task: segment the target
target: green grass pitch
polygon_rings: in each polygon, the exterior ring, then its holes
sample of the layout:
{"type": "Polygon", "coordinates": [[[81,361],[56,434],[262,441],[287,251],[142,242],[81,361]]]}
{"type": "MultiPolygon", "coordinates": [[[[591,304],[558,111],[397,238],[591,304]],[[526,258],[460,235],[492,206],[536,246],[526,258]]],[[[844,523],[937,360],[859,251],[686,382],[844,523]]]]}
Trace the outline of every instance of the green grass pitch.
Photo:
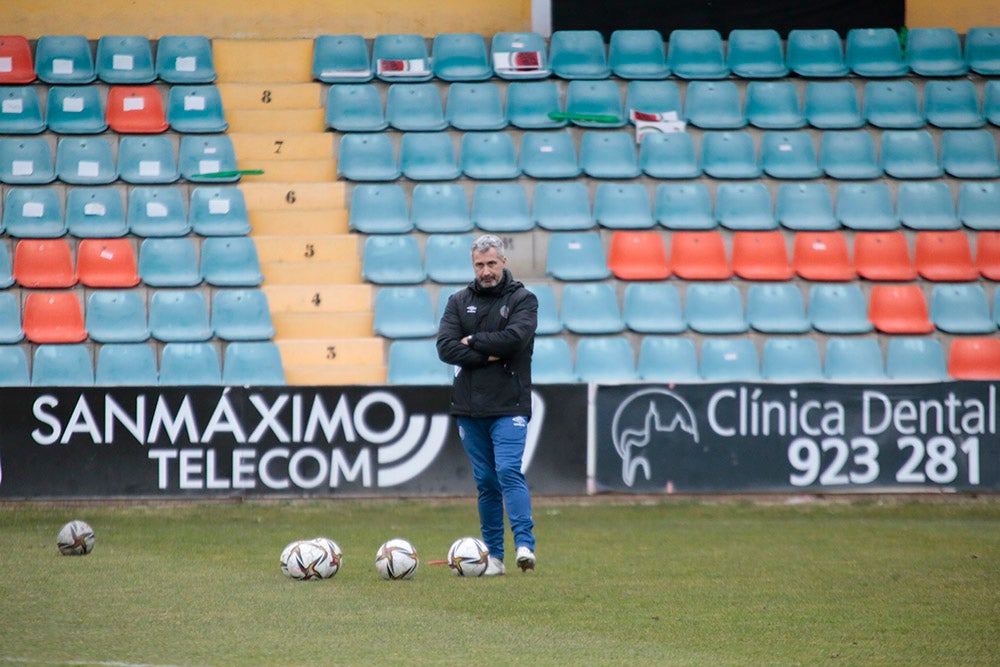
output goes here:
{"type": "Polygon", "coordinates": [[[874,665],[997,664],[1000,659],[1000,497],[943,499],[873,498],[792,503],[787,499],[535,499],[538,569],[523,574],[509,561],[505,578],[462,579],[427,560],[442,559],[454,538],[479,532],[474,500],[334,500],[234,502],[0,504],[0,665],[372,665],[376,664],[439,665],[874,665]],[[342,569],[332,580],[300,582],[282,576],[277,558],[288,541],[321,535],[337,540],[345,553],[342,569]],[[374,570],[374,553],[381,542],[396,535],[413,541],[423,562],[412,581],[383,581],[374,570]],[[95,550],[83,558],[60,556],[54,543],[59,526],[75,517],[88,521],[98,534],[95,550]]]}

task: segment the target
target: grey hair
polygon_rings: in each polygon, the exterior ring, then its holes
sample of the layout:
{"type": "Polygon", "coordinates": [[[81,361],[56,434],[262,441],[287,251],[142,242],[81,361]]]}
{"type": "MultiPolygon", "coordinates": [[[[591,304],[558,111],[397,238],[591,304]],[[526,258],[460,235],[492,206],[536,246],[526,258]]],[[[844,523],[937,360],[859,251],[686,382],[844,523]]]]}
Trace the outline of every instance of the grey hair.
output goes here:
{"type": "Polygon", "coordinates": [[[472,253],[483,253],[492,248],[496,248],[498,256],[505,259],[505,245],[501,238],[495,235],[489,234],[484,234],[475,239],[471,247],[472,253]]]}

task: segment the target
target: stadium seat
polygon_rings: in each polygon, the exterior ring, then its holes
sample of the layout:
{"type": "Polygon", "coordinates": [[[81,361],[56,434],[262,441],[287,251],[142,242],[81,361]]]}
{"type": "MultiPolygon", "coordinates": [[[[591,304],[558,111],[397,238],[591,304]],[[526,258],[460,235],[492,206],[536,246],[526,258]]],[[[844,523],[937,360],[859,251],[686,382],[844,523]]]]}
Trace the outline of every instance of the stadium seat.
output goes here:
{"type": "Polygon", "coordinates": [[[637,367],[639,379],[651,382],[689,382],[702,380],[698,368],[697,354],[693,343],[688,337],[644,336],[640,345],[637,367]]]}
{"type": "Polygon", "coordinates": [[[248,341],[271,339],[275,334],[266,294],[258,288],[235,288],[215,291],[212,297],[210,320],[214,335],[226,341],[248,341]]]}
{"type": "Polygon", "coordinates": [[[774,230],[770,231],[736,231],[733,235],[732,242],[731,265],[735,274],[743,279],[755,281],[782,281],[789,280],[795,275],[790,263],[784,235],[781,231],[774,230]]]}
{"type": "Polygon", "coordinates": [[[938,155],[937,149],[933,138],[927,130],[887,130],[882,134],[880,159],[883,169],[889,176],[902,179],[917,179],[936,178],[944,174],[938,155]]]}
{"type": "Polygon", "coordinates": [[[130,240],[123,238],[114,238],[110,239],[82,239],[77,248],[77,271],[80,283],[87,287],[108,288],[133,287],[139,283],[135,253],[130,240]]]}
{"type": "Polygon", "coordinates": [[[183,133],[211,133],[224,132],[228,127],[219,90],[216,85],[173,85],[169,90],[166,108],[166,122],[173,131],[183,133]]]}
{"type": "Polygon", "coordinates": [[[498,32],[492,37],[490,51],[494,72],[499,78],[511,80],[547,78],[551,73],[546,42],[542,35],[534,32],[498,32]]]}
{"type": "Polygon", "coordinates": [[[314,79],[326,83],[336,84],[341,83],[362,83],[371,80],[374,76],[368,46],[363,36],[358,34],[322,34],[314,39],[312,74],[314,79]]]}
{"type": "Polygon", "coordinates": [[[965,57],[970,69],[974,72],[986,76],[993,76],[1000,75],[1000,29],[993,27],[974,26],[968,29],[965,36],[965,57]]]}
{"type": "Polygon", "coordinates": [[[118,177],[111,146],[108,140],[103,137],[64,137],[58,141],[56,154],[55,169],[58,180],[68,184],[83,185],[103,185],[113,183],[118,177]]]}
{"type": "Polygon", "coordinates": [[[622,79],[635,80],[652,80],[665,79],[669,74],[666,59],[663,36],[659,31],[651,29],[618,29],[611,33],[608,50],[609,67],[614,75],[622,79]]]}
{"type": "Polygon", "coordinates": [[[483,81],[492,77],[493,69],[489,59],[485,39],[479,33],[439,33],[434,37],[431,54],[434,76],[444,81],[483,81]]]}
{"type": "Polygon", "coordinates": [[[610,179],[630,179],[639,176],[641,172],[636,153],[635,139],[632,133],[624,131],[585,131],[581,140],[579,164],[585,174],[593,178],[610,179]]]}
{"type": "Polygon", "coordinates": [[[738,131],[736,132],[705,132],[702,137],[701,150],[702,167],[705,173],[713,178],[728,179],[751,179],[759,177],[762,173],[753,139],[749,132],[738,131]]]}
{"type": "Polygon", "coordinates": [[[324,127],[341,132],[378,132],[388,127],[382,98],[377,86],[370,84],[334,84],[328,89],[324,119],[324,127]]]}
{"type": "Polygon", "coordinates": [[[39,344],[54,343],[79,343],[87,338],[82,309],[77,295],[71,291],[32,291],[27,294],[24,301],[22,327],[28,341],[39,344]]]}
{"type": "Polygon", "coordinates": [[[917,271],[912,261],[906,237],[899,231],[887,231],[885,232],[868,232],[855,235],[853,256],[855,267],[860,277],[872,281],[914,281],[917,277],[917,271]]]}
{"type": "Polygon", "coordinates": [[[89,347],[81,344],[59,345],[41,344],[35,350],[33,356],[31,386],[76,386],[85,387],[94,385],[94,370],[89,347]]]}
{"type": "Polygon", "coordinates": [[[222,383],[226,385],[282,385],[286,383],[282,360],[279,348],[273,341],[242,341],[227,344],[223,357],[222,383]]]}
{"type": "Polygon", "coordinates": [[[112,131],[123,134],[156,134],[168,129],[165,108],[159,87],[151,85],[145,86],[111,86],[108,92],[106,111],[106,121],[112,131]]]}
{"type": "Polygon", "coordinates": [[[16,244],[13,263],[13,276],[17,284],[22,287],[47,289],[52,288],[68,288],[73,286],[79,281],[73,265],[73,258],[68,242],[64,239],[21,239],[16,244]]]}
{"type": "Polygon", "coordinates": [[[806,84],[804,98],[804,116],[809,125],[818,129],[828,130],[841,129],[853,129],[862,127],[866,122],[861,111],[861,105],[855,85],[849,81],[810,81],[806,84]]]}
{"type": "Polygon", "coordinates": [[[173,145],[167,136],[158,135],[156,136],[123,136],[119,142],[117,163],[120,179],[131,184],[167,184],[175,182],[180,176],[177,165],[177,160],[173,145]]]}
{"type": "Polygon", "coordinates": [[[119,344],[106,344],[101,346],[98,351],[95,376],[95,386],[154,386],[158,384],[158,374],[153,346],[143,343],[123,343],[119,344]]]}
{"type": "Polygon", "coordinates": [[[680,295],[676,286],[666,282],[647,282],[632,282],[626,285],[623,298],[622,314],[625,325],[629,330],[644,334],[657,333],[661,334],[672,333],[681,333],[687,329],[680,295]]]}
{"type": "Polygon", "coordinates": [[[103,82],[112,85],[127,84],[131,85],[151,83],[157,78],[149,39],[143,36],[106,35],[98,39],[94,64],[97,77],[103,82]]]}
{"type": "Polygon", "coordinates": [[[452,127],[462,130],[486,131],[501,130],[509,125],[498,85],[490,82],[473,83],[457,82],[451,84],[448,89],[445,113],[447,123],[452,127]]]}
{"type": "Polygon", "coordinates": [[[504,131],[495,132],[470,132],[463,135],[460,147],[460,169],[464,175],[477,180],[503,180],[517,178],[521,172],[517,162],[516,151],[512,134],[504,131]]]}
{"type": "Polygon", "coordinates": [[[607,265],[605,250],[598,231],[583,231],[581,232],[555,232],[548,234],[548,244],[546,252],[546,274],[559,280],[572,281],[602,280],[609,277],[611,273],[607,265]]]}
{"type": "Polygon", "coordinates": [[[992,132],[986,130],[945,130],[941,137],[942,165],[946,173],[957,178],[966,179],[995,178],[1000,175],[1000,165],[998,161],[996,142],[992,132]]]}
{"type": "Polygon", "coordinates": [[[188,217],[186,212],[183,192],[178,187],[163,187],[142,186],[131,189],[128,198],[127,219],[130,232],[143,237],[186,236],[191,230],[188,217]]]}
{"type": "Polygon", "coordinates": [[[827,131],[822,134],[820,152],[820,168],[829,177],[842,180],[878,179],[883,173],[877,157],[873,135],[865,130],[846,130],[844,131],[827,131]]]}
{"type": "Polygon", "coordinates": [[[17,238],[57,238],[66,234],[66,227],[58,191],[54,188],[27,188],[17,187],[7,189],[3,207],[2,226],[9,236],[17,238]]]}
{"type": "Polygon", "coordinates": [[[857,275],[856,270],[851,260],[846,238],[840,231],[800,231],[795,234],[792,256],[792,266],[795,273],[801,278],[812,281],[836,282],[853,280],[857,275]]]}
{"type": "Polygon", "coordinates": [[[827,334],[857,334],[871,332],[874,327],[868,317],[866,299],[859,285],[855,283],[822,283],[811,286],[808,303],[807,314],[813,328],[827,334]]]}
{"type": "Polygon", "coordinates": [[[761,358],[761,377],[765,380],[775,382],[812,382],[819,381],[823,375],[818,345],[813,338],[800,338],[768,337],[764,342],[761,358]]]}
{"type": "Polygon", "coordinates": [[[805,333],[810,330],[811,324],[806,314],[806,309],[802,294],[798,286],[790,282],[782,283],[751,284],[747,292],[747,319],[751,329],[770,334],[786,334],[805,333]]]}
{"type": "Polygon", "coordinates": [[[907,75],[909,68],[904,60],[898,34],[892,28],[855,28],[848,31],[845,46],[845,63],[854,74],[864,78],[897,77],[907,75]]]}
{"type": "Polygon", "coordinates": [[[984,231],[977,234],[976,253],[976,265],[983,277],[994,282],[1000,281],[1000,231],[984,231]]]}
{"type": "Polygon", "coordinates": [[[460,183],[419,183],[414,186],[411,196],[411,221],[417,230],[427,233],[459,233],[471,231],[473,226],[470,216],[469,204],[465,189],[460,183]]]}
{"type": "Polygon", "coordinates": [[[964,231],[917,231],[914,255],[914,263],[919,275],[928,280],[943,282],[960,282],[977,280],[980,272],[974,263],[968,236],[964,231]]]}
{"type": "Polygon", "coordinates": [[[648,176],[659,179],[684,179],[697,178],[703,171],[698,160],[692,135],[686,132],[665,133],[651,132],[642,136],[639,153],[639,168],[648,176]]]}
{"type": "Polygon", "coordinates": [[[704,380],[712,382],[741,381],[752,381],[761,379],[760,361],[753,341],[745,336],[735,338],[708,338],[702,344],[699,362],[700,375],[704,380]]]}
{"type": "Polygon", "coordinates": [[[731,74],[725,59],[723,40],[719,32],[713,29],[673,29],[668,37],[667,54],[667,67],[678,78],[699,80],[722,79],[731,74]]]}
{"type": "Polygon", "coordinates": [[[968,64],[965,60],[959,35],[953,27],[912,27],[907,32],[905,59],[912,73],[922,76],[962,76],[968,71],[968,64]]]}
{"type": "Polygon", "coordinates": [[[875,80],[865,83],[863,101],[863,112],[866,121],[874,126],[886,129],[918,129],[925,125],[926,119],[919,100],[917,89],[913,82],[905,80],[880,81],[875,80]]]}
{"type": "Polygon", "coordinates": [[[938,330],[951,334],[967,335],[972,334],[991,334],[997,331],[997,322],[991,317],[989,299],[982,285],[978,283],[966,283],[962,284],[937,284],[932,289],[930,305],[930,319],[938,330]]]}
{"type": "Polygon", "coordinates": [[[968,80],[931,80],[926,83],[924,89],[924,112],[928,122],[938,127],[965,129],[978,128],[984,125],[986,121],[979,100],[979,95],[973,82],[968,80]]]}
{"type": "Polygon", "coordinates": [[[398,82],[389,85],[386,99],[385,116],[390,126],[401,131],[443,131],[447,126],[444,114],[444,107],[436,85],[432,83],[412,83],[398,82]]]}
{"type": "Polygon", "coordinates": [[[554,75],[564,79],[603,79],[608,77],[611,72],[608,62],[604,39],[598,30],[563,30],[555,30],[550,37],[549,50],[549,63],[554,75]]]}
{"type": "Polygon", "coordinates": [[[124,205],[121,192],[117,189],[99,186],[70,188],[67,194],[65,216],[65,226],[69,234],[78,238],[109,238],[125,236],[128,232],[124,205]]]}
{"type": "Polygon", "coordinates": [[[0,73],[0,85],[7,85],[26,84],[35,81],[36,77],[33,52],[28,40],[22,35],[5,35],[0,37],[0,57],[5,64],[10,63],[0,73]]]}
{"type": "Polygon", "coordinates": [[[657,185],[654,204],[654,217],[658,224],[668,229],[677,230],[707,230],[715,228],[717,225],[708,191],[704,183],[662,183],[657,185]]]}
{"type": "Polygon", "coordinates": [[[540,284],[528,284],[524,286],[536,296],[538,303],[536,334],[542,336],[558,334],[562,333],[565,327],[560,314],[554,290],[550,282],[540,284]]]}
{"type": "Polygon", "coordinates": [[[611,235],[608,257],[608,264],[614,276],[622,280],[662,280],[671,276],[663,237],[656,231],[629,231],[617,228],[611,235]]]}
{"type": "Polygon", "coordinates": [[[400,169],[403,175],[412,180],[419,181],[431,181],[450,180],[458,178],[460,173],[455,146],[450,132],[407,132],[402,135],[400,150],[400,169]]]}
{"type": "Polygon", "coordinates": [[[568,124],[559,91],[553,80],[545,81],[513,81],[508,84],[506,94],[506,109],[507,117],[511,125],[526,130],[533,130],[563,127],[568,124]]]}
{"type": "Polygon", "coordinates": [[[948,379],[948,370],[941,342],[935,338],[927,336],[894,336],[889,339],[885,358],[887,379],[901,381],[940,381],[948,379]]]}
{"type": "Polygon", "coordinates": [[[597,184],[594,201],[594,216],[598,225],[607,229],[649,229],[654,226],[648,190],[643,183],[605,183],[597,184]]]}
{"type": "Polygon", "coordinates": [[[535,339],[531,364],[532,380],[533,384],[546,384],[575,383],[577,379],[573,367],[572,353],[566,339],[560,336],[540,336],[535,339]]]}
{"type": "Polygon", "coordinates": [[[0,138],[0,182],[10,185],[40,185],[52,182],[56,177],[52,151],[48,142],[44,137],[0,138]]]}
{"type": "Polygon", "coordinates": [[[743,183],[721,183],[716,191],[715,208],[715,216],[719,224],[727,229],[738,230],[762,230],[773,229],[777,227],[770,194],[765,184],[759,181],[743,183]]]}
{"type": "Polygon", "coordinates": [[[8,246],[6,242],[0,242],[0,289],[5,289],[13,285],[15,281],[13,274],[12,263],[8,246]]]}
{"type": "Polygon", "coordinates": [[[377,284],[415,284],[423,282],[426,278],[420,249],[414,236],[410,235],[374,235],[365,238],[362,262],[362,279],[377,284]]]}
{"type": "Polygon", "coordinates": [[[148,324],[152,337],[163,342],[195,342],[209,340],[213,334],[209,318],[209,312],[205,296],[201,291],[190,289],[177,289],[173,290],[155,290],[150,298],[148,324]]]}
{"type": "Polygon", "coordinates": [[[53,86],[49,88],[46,104],[45,121],[49,130],[58,134],[100,134],[107,129],[105,105],[97,85],[87,86],[53,86]]]}
{"type": "Polygon", "coordinates": [[[761,153],[760,162],[764,172],[771,177],[785,179],[807,179],[816,178],[822,175],[816,150],[811,133],[807,131],[770,131],[764,133],[761,143],[761,153]]]}
{"type": "Polygon", "coordinates": [[[728,50],[726,64],[734,75],[749,79],[774,79],[786,76],[789,70],[786,64],[781,37],[778,32],[772,29],[735,29],[730,31],[727,42],[728,50]]]}
{"type": "Polygon", "coordinates": [[[43,132],[46,128],[46,124],[42,114],[41,105],[36,88],[32,86],[5,86],[0,94],[0,134],[37,134],[43,132]]]}
{"type": "Polygon", "coordinates": [[[163,81],[172,84],[193,84],[214,82],[216,75],[211,43],[207,37],[198,35],[163,35],[157,42],[155,58],[157,77],[163,81]]]}
{"type": "Polygon", "coordinates": [[[896,229],[901,225],[896,214],[892,196],[886,183],[874,182],[872,183],[847,183],[838,185],[835,213],[840,224],[850,229],[860,231],[882,231],[896,229]]]}
{"type": "Polygon", "coordinates": [[[101,343],[136,343],[145,341],[150,338],[145,300],[141,290],[126,290],[110,289],[92,291],[88,297],[85,318],[85,326],[90,338],[101,343]]]}
{"type": "Polygon", "coordinates": [[[835,382],[878,382],[886,379],[886,374],[883,357],[878,341],[872,337],[848,338],[837,337],[828,339],[826,344],[823,374],[826,379],[835,382]]]}
{"type": "MultiPolygon", "coordinates": [[[[24,336],[21,324],[21,313],[19,299],[12,291],[0,292],[0,345],[5,346],[21,341],[24,336]]],[[[0,368],[4,361],[0,360],[0,368]]]]}
{"type": "Polygon", "coordinates": [[[160,386],[214,386],[222,384],[221,372],[218,351],[211,342],[170,342],[163,346],[160,359],[159,382],[160,386]]]}
{"type": "Polygon", "coordinates": [[[795,129],[805,126],[806,121],[795,84],[790,81],[750,81],[747,86],[747,98],[745,112],[747,121],[753,126],[764,129],[795,129]]]}
{"type": "Polygon", "coordinates": [[[474,273],[470,259],[470,249],[474,239],[474,235],[458,234],[434,234],[427,238],[425,250],[425,267],[427,278],[437,283],[444,284],[455,284],[464,285],[470,283],[474,278],[474,273]]]}
{"type": "Polygon", "coordinates": [[[689,231],[685,230],[673,233],[670,238],[670,267],[673,274],[685,280],[724,280],[730,278],[733,274],[727,255],[722,235],[716,231],[689,231]]]}
{"type": "Polygon", "coordinates": [[[387,133],[346,133],[340,138],[337,165],[338,175],[350,181],[393,181],[401,176],[392,139],[387,133]]]}
{"type": "Polygon", "coordinates": [[[842,77],[848,74],[849,70],[845,62],[843,48],[840,36],[835,30],[828,28],[821,29],[791,29],[787,36],[787,52],[786,61],[790,69],[797,74],[804,77],[829,78],[842,77]]]}
{"type": "Polygon", "coordinates": [[[17,386],[30,386],[30,375],[26,356],[23,348],[16,345],[0,345],[0,386],[8,387],[17,386]]]}
{"type": "Polygon", "coordinates": [[[228,134],[198,135],[182,135],[178,155],[178,170],[185,179],[201,183],[224,183],[235,182],[240,179],[234,146],[231,138],[228,134]]]}
{"type": "Polygon", "coordinates": [[[474,225],[484,231],[496,233],[507,233],[531,230],[534,225],[530,212],[527,194],[524,187],[519,183],[483,183],[476,186],[473,192],[471,219],[474,225]]]}
{"type": "Polygon", "coordinates": [[[532,178],[573,178],[580,175],[582,170],[578,162],[575,144],[572,135],[568,132],[550,132],[528,131],[522,135],[519,158],[519,163],[523,173],[532,178]]]}
{"type": "Polygon", "coordinates": [[[576,350],[575,373],[581,382],[628,382],[638,379],[635,356],[630,340],[623,336],[595,336],[578,339],[576,350]]]}
{"type": "Polygon", "coordinates": [[[97,78],[89,42],[84,35],[43,35],[38,38],[35,48],[34,64],[36,73],[39,79],[47,84],[60,85],[75,85],[91,83],[97,78]]]}
{"type": "Polygon", "coordinates": [[[822,183],[781,183],[778,188],[775,209],[775,217],[779,225],[787,229],[798,231],[823,231],[836,229],[840,226],[834,214],[832,195],[828,186],[822,183]]]}
{"type": "Polygon", "coordinates": [[[631,80],[626,89],[624,111],[628,115],[630,122],[635,123],[634,113],[657,114],[664,118],[675,116],[679,120],[684,119],[680,90],[676,82],[669,80],[665,81],[653,80],[631,80]]]}
{"type": "Polygon", "coordinates": [[[413,229],[407,205],[407,196],[400,185],[394,184],[359,184],[352,190],[348,222],[351,230],[364,234],[386,234],[407,233],[413,229]]]}
{"type": "Polygon", "coordinates": [[[903,284],[901,285],[874,285],[869,296],[869,318],[879,332],[893,334],[927,334],[934,330],[934,325],[930,322],[927,303],[921,287],[917,284],[903,284]]]}
{"type": "Polygon", "coordinates": [[[426,42],[423,36],[418,34],[402,34],[382,33],[375,37],[372,48],[372,59],[377,77],[383,81],[390,82],[403,80],[412,82],[429,81],[433,75],[426,42]]]}
{"type": "Polygon", "coordinates": [[[210,285],[225,287],[251,287],[260,285],[263,280],[256,245],[250,236],[237,236],[233,237],[210,237],[203,239],[200,264],[203,277],[210,285]]]}
{"type": "Polygon", "coordinates": [[[138,269],[141,280],[145,285],[153,287],[190,287],[202,283],[202,276],[199,269],[197,249],[191,239],[184,237],[179,238],[145,238],[140,245],[138,269]]]}
{"type": "Polygon", "coordinates": [[[897,192],[897,215],[904,226],[911,229],[922,230],[958,229],[960,225],[957,217],[953,195],[947,183],[940,181],[915,182],[909,181],[899,184],[897,192]]]}
{"type": "Polygon", "coordinates": [[[952,378],[962,380],[995,380],[1000,378],[1000,338],[991,337],[952,338],[948,355],[948,373],[952,378]]]}
{"type": "Polygon", "coordinates": [[[625,327],[615,289],[609,282],[587,282],[585,283],[570,283],[563,287],[561,301],[561,316],[566,330],[576,334],[608,334],[621,332],[625,327]]]}
{"type": "Polygon", "coordinates": [[[978,230],[1000,230],[1000,188],[995,183],[987,182],[964,182],[959,185],[958,204],[958,218],[965,227],[978,230]]]}
{"type": "Polygon", "coordinates": [[[735,284],[725,283],[696,282],[688,285],[685,297],[684,317],[687,324],[693,331],[705,334],[733,334],[746,332],[749,327],[743,303],[743,298],[735,284]]]}
{"type": "Polygon", "coordinates": [[[454,377],[453,367],[439,360],[434,339],[418,339],[416,340],[394,340],[389,346],[387,365],[387,382],[392,385],[451,385],[454,377]]]}
{"type": "Polygon", "coordinates": [[[535,185],[532,202],[532,219],[537,226],[550,231],[574,231],[591,229],[595,224],[587,188],[582,182],[576,180],[564,182],[553,181],[549,182],[543,181],[535,185]]]}
{"type": "Polygon", "coordinates": [[[197,186],[191,190],[189,198],[189,221],[192,231],[201,236],[236,236],[249,234],[251,230],[246,202],[242,191],[237,186],[197,186]]]}
{"type": "Polygon", "coordinates": [[[571,124],[582,127],[601,128],[616,128],[625,126],[629,120],[623,105],[620,87],[616,81],[610,80],[591,81],[587,80],[576,80],[569,82],[566,88],[565,112],[571,124]]]}
{"type": "Polygon", "coordinates": [[[684,109],[684,116],[689,123],[703,129],[737,129],[745,126],[747,121],[739,89],[733,81],[692,81],[687,85],[684,109]]]}

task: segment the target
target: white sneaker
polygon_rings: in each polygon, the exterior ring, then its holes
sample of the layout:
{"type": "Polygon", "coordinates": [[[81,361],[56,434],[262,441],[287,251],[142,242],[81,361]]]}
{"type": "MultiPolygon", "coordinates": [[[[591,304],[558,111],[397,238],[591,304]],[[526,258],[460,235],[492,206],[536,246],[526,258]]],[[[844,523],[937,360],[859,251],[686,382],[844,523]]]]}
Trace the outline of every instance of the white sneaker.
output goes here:
{"type": "Polygon", "coordinates": [[[516,556],[516,565],[524,571],[535,569],[536,559],[535,555],[531,549],[525,546],[517,547],[516,556]]]}
{"type": "Polygon", "coordinates": [[[489,555],[487,568],[484,573],[484,576],[497,576],[505,574],[505,566],[502,560],[489,555]]]}

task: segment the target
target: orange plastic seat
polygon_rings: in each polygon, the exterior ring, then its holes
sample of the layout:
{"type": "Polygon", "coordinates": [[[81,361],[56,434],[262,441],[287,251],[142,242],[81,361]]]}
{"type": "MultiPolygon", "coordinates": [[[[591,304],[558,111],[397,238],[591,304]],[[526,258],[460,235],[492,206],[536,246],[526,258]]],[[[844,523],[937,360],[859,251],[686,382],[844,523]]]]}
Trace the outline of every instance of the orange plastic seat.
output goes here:
{"type": "Polygon", "coordinates": [[[36,75],[33,56],[29,43],[25,37],[17,35],[0,36],[0,64],[0,84],[5,85],[30,83],[36,79],[36,75]]]}
{"type": "Polygon", "coordinates": [[[863,278],[875,281],[910,281],[917,278],[917,272],[911,258],[905,236],[899,231],[887,231],[883,232],[865,232],[856,234],[854,242],[854,264],[858,274],[863,278]]]}
{"type": "Polygon", "coordinates": [[[795,273],[800,277],[807,280],[830,282],[852,281],[858,275],[851,259],[846,238],[841,232],[833,231],[801,232],[796,233],[793,245],[792,266],[795,273]]]}
{"type": "Polygon", "coordinates": [[[733,272],[728,260],[722,235],[718,231],[676,231],[671,236],[669,269],[679,277],[688,280],[721,280],[731,278],[733,272]]]}
{"type": "Polygon", "coordinates": [[[932,332],[935,328],[930,320],[928,306],[923,292],[919,285],[910,284],[906,285],[873,285],[869,300],[869,319],[878,331],[893,334],[924,334],[932,332]]]}
{"type": "Polygon", "coordinates": [[[21,239],[16,245],[13,266],[13,276],[20,286],[32,288],[65,288],[73,286],[78,282],[69,245],[65,239],[21,239]]]}
{"type": "Polygon", "coordinates": [[[106,112],[106,120],[109,127],[115,132],[129,134],[150,134],[164,132],[169,126],[166,120],[164,103],[158,88],[154,86],[113,86],[109,89],[106,112]]]}
{"type": "Polygon", "coordinates": [[[140,282],[137,270],[137,264],[134,250],[130,242],[124,238],[115,238],[111,239],[82,239],[77,250],[77,270],[80,282],[89,287],[132,287],[140,282]]]}
{"type": "Polygon", "coordinates": [[[654,231],[635,231],[617,230],[612,233],[609,250],[608,267],[617,278],[624,280],[660,280],[668,278],[671,274],[664,242],[660,234],[654,231]]]}
{"type": "Polygon", "coordinates": [[[1000,338],[954,338],[950,345],[948,361],[948,374],[955,379],[982,380],[1000,379],[1000,338]]]}
{"type": "Polygon", "coordinates": [[[977,234],[976,247],[976,266],[982,276],[990,281],[1000,281],[1000,231],[982,231],[977,234]]]}
{"type": "Polygon", "coordinates": [[[76,295],[72,291],[64,292],[33,292],[28,294],[24,303],[22,327],[26,338],[33,343],[76,343],[84,341],[87,337],[81,305],[76,295]]]}
{"type": "Polygon", "coordinates": [[[733,237],[731,266],[735,274],[747,280],[780,281],[792,279],[794,272],[790,263],[784,235],[779,230],[768,231],[735,231],[733,237]]]}
{"type": "Polygon", "coordinates": [[[916,237],[914,260],[915,266],[920,276],[932,281],[961,282],[977,280],[980,272],[974,263],[968,237],[964,231],[955,230],[953,231],[918,231],[916,237]]]}

